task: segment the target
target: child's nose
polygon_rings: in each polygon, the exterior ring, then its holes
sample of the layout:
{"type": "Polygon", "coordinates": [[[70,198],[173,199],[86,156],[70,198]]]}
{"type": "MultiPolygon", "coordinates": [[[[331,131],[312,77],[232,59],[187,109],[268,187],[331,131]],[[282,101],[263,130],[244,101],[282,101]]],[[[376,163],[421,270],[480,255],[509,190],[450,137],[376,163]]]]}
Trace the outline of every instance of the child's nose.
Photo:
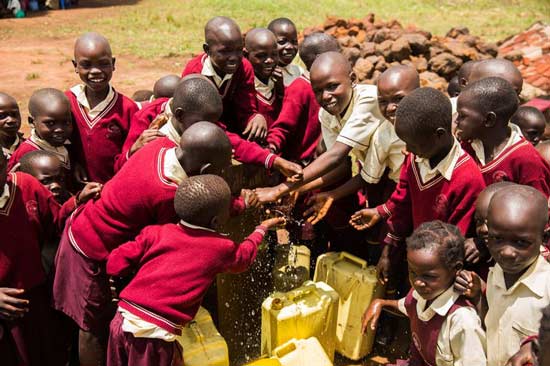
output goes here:
{"type": "Polygon", "coordinates": [[[514,259],[517,255],[516,251],[512,246],[508,245],[507,245],[503,247],[500,254],[502,258],[514,259]]]}

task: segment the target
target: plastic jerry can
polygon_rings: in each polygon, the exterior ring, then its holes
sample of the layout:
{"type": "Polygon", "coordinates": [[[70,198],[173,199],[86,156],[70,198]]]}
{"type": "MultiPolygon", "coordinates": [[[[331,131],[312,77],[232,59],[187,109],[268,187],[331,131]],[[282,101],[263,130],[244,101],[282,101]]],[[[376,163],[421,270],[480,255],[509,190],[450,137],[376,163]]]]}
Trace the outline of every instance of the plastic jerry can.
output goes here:
{"type": "Polygon", "coordinates": [[[262,309],[261,354],[272,356],[275,349],[292,339],[305,339],[316,336],[331,361],[333,361],[336,342],[336,326],[339,296],[327,283],[307,281],[300,287],[284,293],[276,291],[263,302],[262,309]]]}
{"type": "Polygon", "coordinates": [[[330,252],[318,257],[314,277],[314,281],[323,281],[330,285],[339,295],[338,319],[336,333],[336,349],[338,353],[352,360],[358,360],[371,353],[374,340],[375,332],[369,330],[365,336],[361,332],[361,316],[373,299],[383,296],[384,292],[383,286],[378,281],[375,266],[368,266],[365,260],[345,252],[330,252]]]}
{"type": "Polygon", "coordinates": [[[243,366],[282,366],[282,364],[276,359],[268,358],[270,359],[261,359],[248,363],[245,365],[243,366]]]}
{"type": "Polygon", "coordinates": [[[272,359],[277,359],[282,366],[303,366],[307,365],[324,366],[334,366],[316,337],[311,337],[311,338],[299,340],[295,339],[292,339],[286,343],[278,347],[274,350],[272,359]]]}
{"type": "Polygon", "coordinates": [[[229,357],[227,344],[216,328],[208,311],[202,307],[200,307],[194,319],[182,329],[182,335],[177,338],[183,349],[183,354],[184,366],[229,366],[229,357]]]}

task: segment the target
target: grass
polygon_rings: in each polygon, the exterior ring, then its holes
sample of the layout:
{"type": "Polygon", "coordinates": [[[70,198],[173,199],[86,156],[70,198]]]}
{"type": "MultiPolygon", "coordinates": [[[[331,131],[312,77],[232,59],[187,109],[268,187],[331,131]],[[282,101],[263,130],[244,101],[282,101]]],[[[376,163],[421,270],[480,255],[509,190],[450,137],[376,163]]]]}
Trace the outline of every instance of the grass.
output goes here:
{"type": "MultiPolygon", "coordinates": [[[[143,57],[168,57],[200,52],[203,38],[203,25],[210,18],[216,15],[227,15],[238,21],[243,31],[252,27],[265,26],[272,18],[285,16],[294,20],[300,29],[322,23],[327,15],[337,15],[344,18],[361,18],[371,12],[386,20],[392,18],[398,19],[403,25],[414,24],[435,34],[444,34],[450,27],[461,25],[469,27],[473,34],[482,36],[491,41],[497,41],[522,30],[537,20],[550,21],[550,0],[544,0],[389,0],[310,0],[299,2],[295,0],[268,1],[264,0],[175,0],[171,1],[141,0],[136,5],[112,8],[111,15],[92,17],[58,27],[49,27],[41,31],[52,37],[58,37],[77,34],[87,30],[93,30],[106,34],[110,38],[117,53],[131,54],[143,57]]],[[[4,36],[0,28],[0,40],[4,36]]]]}

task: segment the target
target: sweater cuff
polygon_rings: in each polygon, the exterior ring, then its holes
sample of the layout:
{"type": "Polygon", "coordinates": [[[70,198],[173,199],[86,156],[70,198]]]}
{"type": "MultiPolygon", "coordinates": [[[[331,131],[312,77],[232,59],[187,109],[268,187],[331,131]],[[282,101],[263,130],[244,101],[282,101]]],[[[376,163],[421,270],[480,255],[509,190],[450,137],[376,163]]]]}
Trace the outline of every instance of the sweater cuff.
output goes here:
{"type": "Polygon", "coordinates": [[[378,206],[377,205],[376,209],[379,215],[385,220],[391,216],[392,214],[386,204],[383,204],[378,206]]]}
{"type": "Polygon", "coordinates": [[[255,228],[254,232],[260,233],[263,236],[265,236],[268,230],[268,227],[264,225],[259,225],[255,228]]]}
{"type": "Polygon", "coordinates": [[[271,169],[275,160],[278,156],[276,154],[270,153],[269,153],[266,158],[265,161],[265,168],[267,169],[271,169]]]}
{"type": "Polygon", "coordinates": [[[392,247],[399,247],[401,243],[403,243],[404,239],[400,237],[390,232],[389,232],[384,239],[383,244],[388,245],[392,247]]]}
{"type": "Polygon", "coordinates": [[[538,335],[531,335],[533,336],[529,336],[522,340],[520,347],[521,347],[527,344],[528,343],[532,342],[536,340],[538,340],[538,335]]]}

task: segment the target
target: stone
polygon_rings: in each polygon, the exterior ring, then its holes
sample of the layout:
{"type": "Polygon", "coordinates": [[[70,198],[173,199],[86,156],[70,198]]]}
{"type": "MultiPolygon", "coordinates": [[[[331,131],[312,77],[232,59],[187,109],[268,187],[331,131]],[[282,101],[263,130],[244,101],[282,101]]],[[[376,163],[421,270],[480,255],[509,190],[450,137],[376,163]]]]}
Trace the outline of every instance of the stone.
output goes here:
{"type": "Polygon", "coordinates": [[[361,55],[361,53],[359,49],[354,47],[348,47],[342,49],[341,53],[349,60],[351,65],[354,65],[361,55]]]}
{"type": "Polygon", "coordinates": [[[401,61],[409,58],[411,54],[412,51],[410,46],[408,42],[405,38],[401,37],[396,40],[393,43],[391,47],[390,58],[393,60],[397,61],[401,61]]]}
{"type": "Polygon", "coordinates": [[[438,74],[449,78],[456,73],[463,63],[461,59],[447,52],[444,52],[430,59],[428,63],[430,70],[438,74]]]}
{"type": "Polygon", "coordinates": [[[389,59],[390,53],[391,53],[391,49],[393,42],[389,40],[386,40],[381,43],[376,45],[376,54],[379,55],[383,56],[385,59],[389,59]]]}
{"type": "Polygon", "coordinates": [[[361,57],[365,57],[373,55],[377,54],[376,53],[376,44],[373,42],[365,42],[361,44],[361,49],[360,47],[361,53],[361,57]]]}
{"type": "Polygon", "coordinates": [[[362,81],[367,79],[371,77],[374,71],[374,66],[371,62],[364,58],[358,58],[353,69],[359,81],[362,81]]]}
{"type": "Polygon", "coordinates": [[[424,54],[428,51],[429,46],[429,42],[427,38],[423,35],[419,33],[405,33],[400,37],[406,40],[409,44],[413,55],[417,55],[424,54]]]}

